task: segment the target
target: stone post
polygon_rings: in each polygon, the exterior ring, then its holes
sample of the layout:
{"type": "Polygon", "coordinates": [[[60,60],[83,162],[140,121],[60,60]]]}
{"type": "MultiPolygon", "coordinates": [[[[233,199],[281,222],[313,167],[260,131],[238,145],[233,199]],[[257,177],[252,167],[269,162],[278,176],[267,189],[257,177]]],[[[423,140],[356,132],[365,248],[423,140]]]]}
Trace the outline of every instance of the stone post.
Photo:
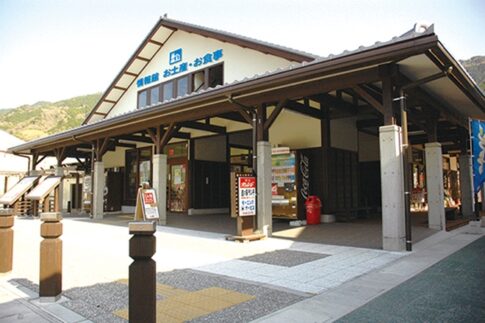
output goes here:
{"type": "Polygon", "coordinates": [[[129,255],[134,261],[129,267],[129,321],[143,323],[156,323],[156,263],[152,258],[156,251],[156,238],[154,234],[156,230],[156,226],[155,222],[131,222],[129,225],[129,233],[133,235],[129,243],[129,255]]]}
{"type": "Polygon", "coordinates": [[[446,230],[446,224],[444,202],[443,170],[441,143],[434,142],[425,144],[426,179],[426,181],[428,208],[428,224],[429,228],[439,230],[446,230]]]}
{"type": "Polygon", "coordinates": [[[379,128],[381,175],[382,201],[382,221],[383,249],[393,251],[403,251],[405,248],[405,214],[404,191],[403,157],[402,154],[402,137],[401,128],[395,125],[388,125],[379,128]]]}
{"type": "Polygon", "coordinates": [[[94,165],[93,183],[93,197],[92,214],[94,219],[102,219],[104,214],[104,191],[105,185],[104,166],[104,162],[100,161],[96,161],[94,165]]]}
{"type": "Polygon", "coordinates": [[[157,194],[158,205],[159,215],[159,225],[167,225],[167,194],[166,190],[167,188],[167,155],[161,154],[154,154],[153,157],[153,187],[157,194]]]}
{"type": "Polygon", "coordinates": [[[8,208],[4,209],[0,209],[0,273],[6,273],[12,271],[13,249],[13,237],[14,233],[12,228],[14,224],[14,220],[13,209],[8,208]]]}
{"type": "Polygon", "coordinates": [[[41,227],[41,235],[44,239],[40,245],[40,270],[39,295],[42,301],[49,302],[57,300],[62,292],[62,240],[58,238],[62,235],[62,225],[61,221],[62,217],[60,212],[47,212],[41,213],[40,217],[42,222],[41,227]]]}
{"type": "Polygon", "coordinates": [[[272,177],[272,172],[271,147],[270,143],[266,141],[259,141],[257,144],[257,229],[263,234],[269,238],[272,234],[272,195],[271,191],[272,177]]]}
{"type": "Polygon", "coordinates": [[[474,218],[474,201],[473,190],[472,171],[471,173],[472,165],[471,156],[467,155],[460,155],[459,158],[460,184],[461,196],[461,208],[463,216],[470,218],[474,218]]]}

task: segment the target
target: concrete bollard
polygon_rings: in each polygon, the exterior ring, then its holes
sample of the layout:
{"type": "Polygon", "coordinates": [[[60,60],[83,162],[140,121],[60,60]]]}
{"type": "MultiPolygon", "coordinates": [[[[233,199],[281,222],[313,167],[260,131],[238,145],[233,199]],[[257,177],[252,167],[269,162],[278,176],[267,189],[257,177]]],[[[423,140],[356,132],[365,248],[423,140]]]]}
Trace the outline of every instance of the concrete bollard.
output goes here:
{"type": "Polygon", "coordinates": [[[129,267],[129,321],[135,323],[156,323],[156,263],[151,257],[156,253],[156,238],[153,234],[157,231],[155,222],[131,222],[129,225],[129,233],[135,235],[130,239],[129,248],[129,255],[134,261],[129,267]]]}
{"type": "Polygon", "coordinates": [[[41,213],[40,218],[43,222],[41,225],[41,235],[44,239],[40,245],[40,271],[39,294],[41,301],[46,302],[52,302],[57,300],[62,292],[62,240],[58,238],[62,235],[62,217],[60,212],[44,212],[46,213],[41,213]]]}
{"type": "Polygon", "coordinates": [[[13,228],[14,222],[13,209],[6,208],[4,209],[0,209],[0,273],[7,273],[12,270],[13,250],[13,228]]]}

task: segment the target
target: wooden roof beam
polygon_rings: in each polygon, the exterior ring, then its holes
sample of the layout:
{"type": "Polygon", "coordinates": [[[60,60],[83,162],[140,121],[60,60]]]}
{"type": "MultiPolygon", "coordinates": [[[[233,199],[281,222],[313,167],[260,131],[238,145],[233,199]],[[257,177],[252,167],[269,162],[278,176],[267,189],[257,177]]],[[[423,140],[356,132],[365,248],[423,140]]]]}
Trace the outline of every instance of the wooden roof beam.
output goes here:
{"type": "Polygon", "coordinates": [[[364,100],[367,102],[378,111],[382,114],[384,115],[384,107],[382,103],[378,101],[375,97],[370,94],[363,85],[357,85],[352,87],[352,90],[356,93],[364,100]]]}

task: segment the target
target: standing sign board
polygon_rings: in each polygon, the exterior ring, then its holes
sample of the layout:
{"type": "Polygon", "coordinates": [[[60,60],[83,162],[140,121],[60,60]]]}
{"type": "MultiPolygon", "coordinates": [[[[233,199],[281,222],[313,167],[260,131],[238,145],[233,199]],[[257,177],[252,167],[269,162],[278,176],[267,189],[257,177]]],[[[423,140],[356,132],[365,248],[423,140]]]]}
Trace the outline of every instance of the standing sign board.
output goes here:
{"type": "Polygon", "coordinates": [[[256,215],[256,178],[252,176],[239,176],[238,179],[238,216],[252,216],[256,215]]]}
{"type": "Polygon", "coordinates": [[[158,220],[159,218],[158,204],[155,189],[148,189],[140,188],[138,191],[136,203],[135,220],[138,221],[144,220],[145,221],[158,220]]]}
{"type": "Polygon", "coordinates": [[[231,216],[235,218],[235,217],[254,216],[256,215],[256,178],[252,174],[246,173],[231,173],[231,216]]]}

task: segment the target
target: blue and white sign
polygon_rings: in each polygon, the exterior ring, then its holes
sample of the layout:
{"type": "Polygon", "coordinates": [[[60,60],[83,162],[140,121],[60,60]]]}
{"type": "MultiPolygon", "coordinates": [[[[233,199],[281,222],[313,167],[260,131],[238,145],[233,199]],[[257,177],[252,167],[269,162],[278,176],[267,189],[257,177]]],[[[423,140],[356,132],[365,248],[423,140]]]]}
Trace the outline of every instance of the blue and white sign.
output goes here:
{"type": "Polygon", "coordinates": [[[177,49],[169,53],[169,64],[172,65],[181,61],[182,61],[182,48],[177,49]]]}
{"type": "Polygon", "coordinates": [[[205,55],[195,58],[192,62],[184,62],[163,71],[163,76],[164,78],[168,77],[184,72],[188,71],[191,67],[197,68],[210,63],[216,62],[223,57],[223,51],[221,48],[210,53],[206,53],[205,55]]]}
{"type": "Polygon", "coordinates": [[[479,192],[485,182],[485,121],[475,120],[471,120],[471,137],[473,160],[472,159],[473,171],[473,184],[475,193],[479,192]]]}
{"type": "MultiPolygon", "coordinates": [[[[162,74],[163,78],[165,78],[189,71],[189,70],[198,68],[208,64],[214,63],[220,60],[223,56],[223,49],[218,49],[212,52],[210,52],[196,58],[191,62],[182,62],[182,55],[183,51],[181,47],[179,49],[169,52],[169,65],[175,65],[171,67],[164,70],[162,74]]],[[[138,79],[136,83],[138,88],[159,81],[159,73],[158,72],[143,77],[138,79]]]]}

